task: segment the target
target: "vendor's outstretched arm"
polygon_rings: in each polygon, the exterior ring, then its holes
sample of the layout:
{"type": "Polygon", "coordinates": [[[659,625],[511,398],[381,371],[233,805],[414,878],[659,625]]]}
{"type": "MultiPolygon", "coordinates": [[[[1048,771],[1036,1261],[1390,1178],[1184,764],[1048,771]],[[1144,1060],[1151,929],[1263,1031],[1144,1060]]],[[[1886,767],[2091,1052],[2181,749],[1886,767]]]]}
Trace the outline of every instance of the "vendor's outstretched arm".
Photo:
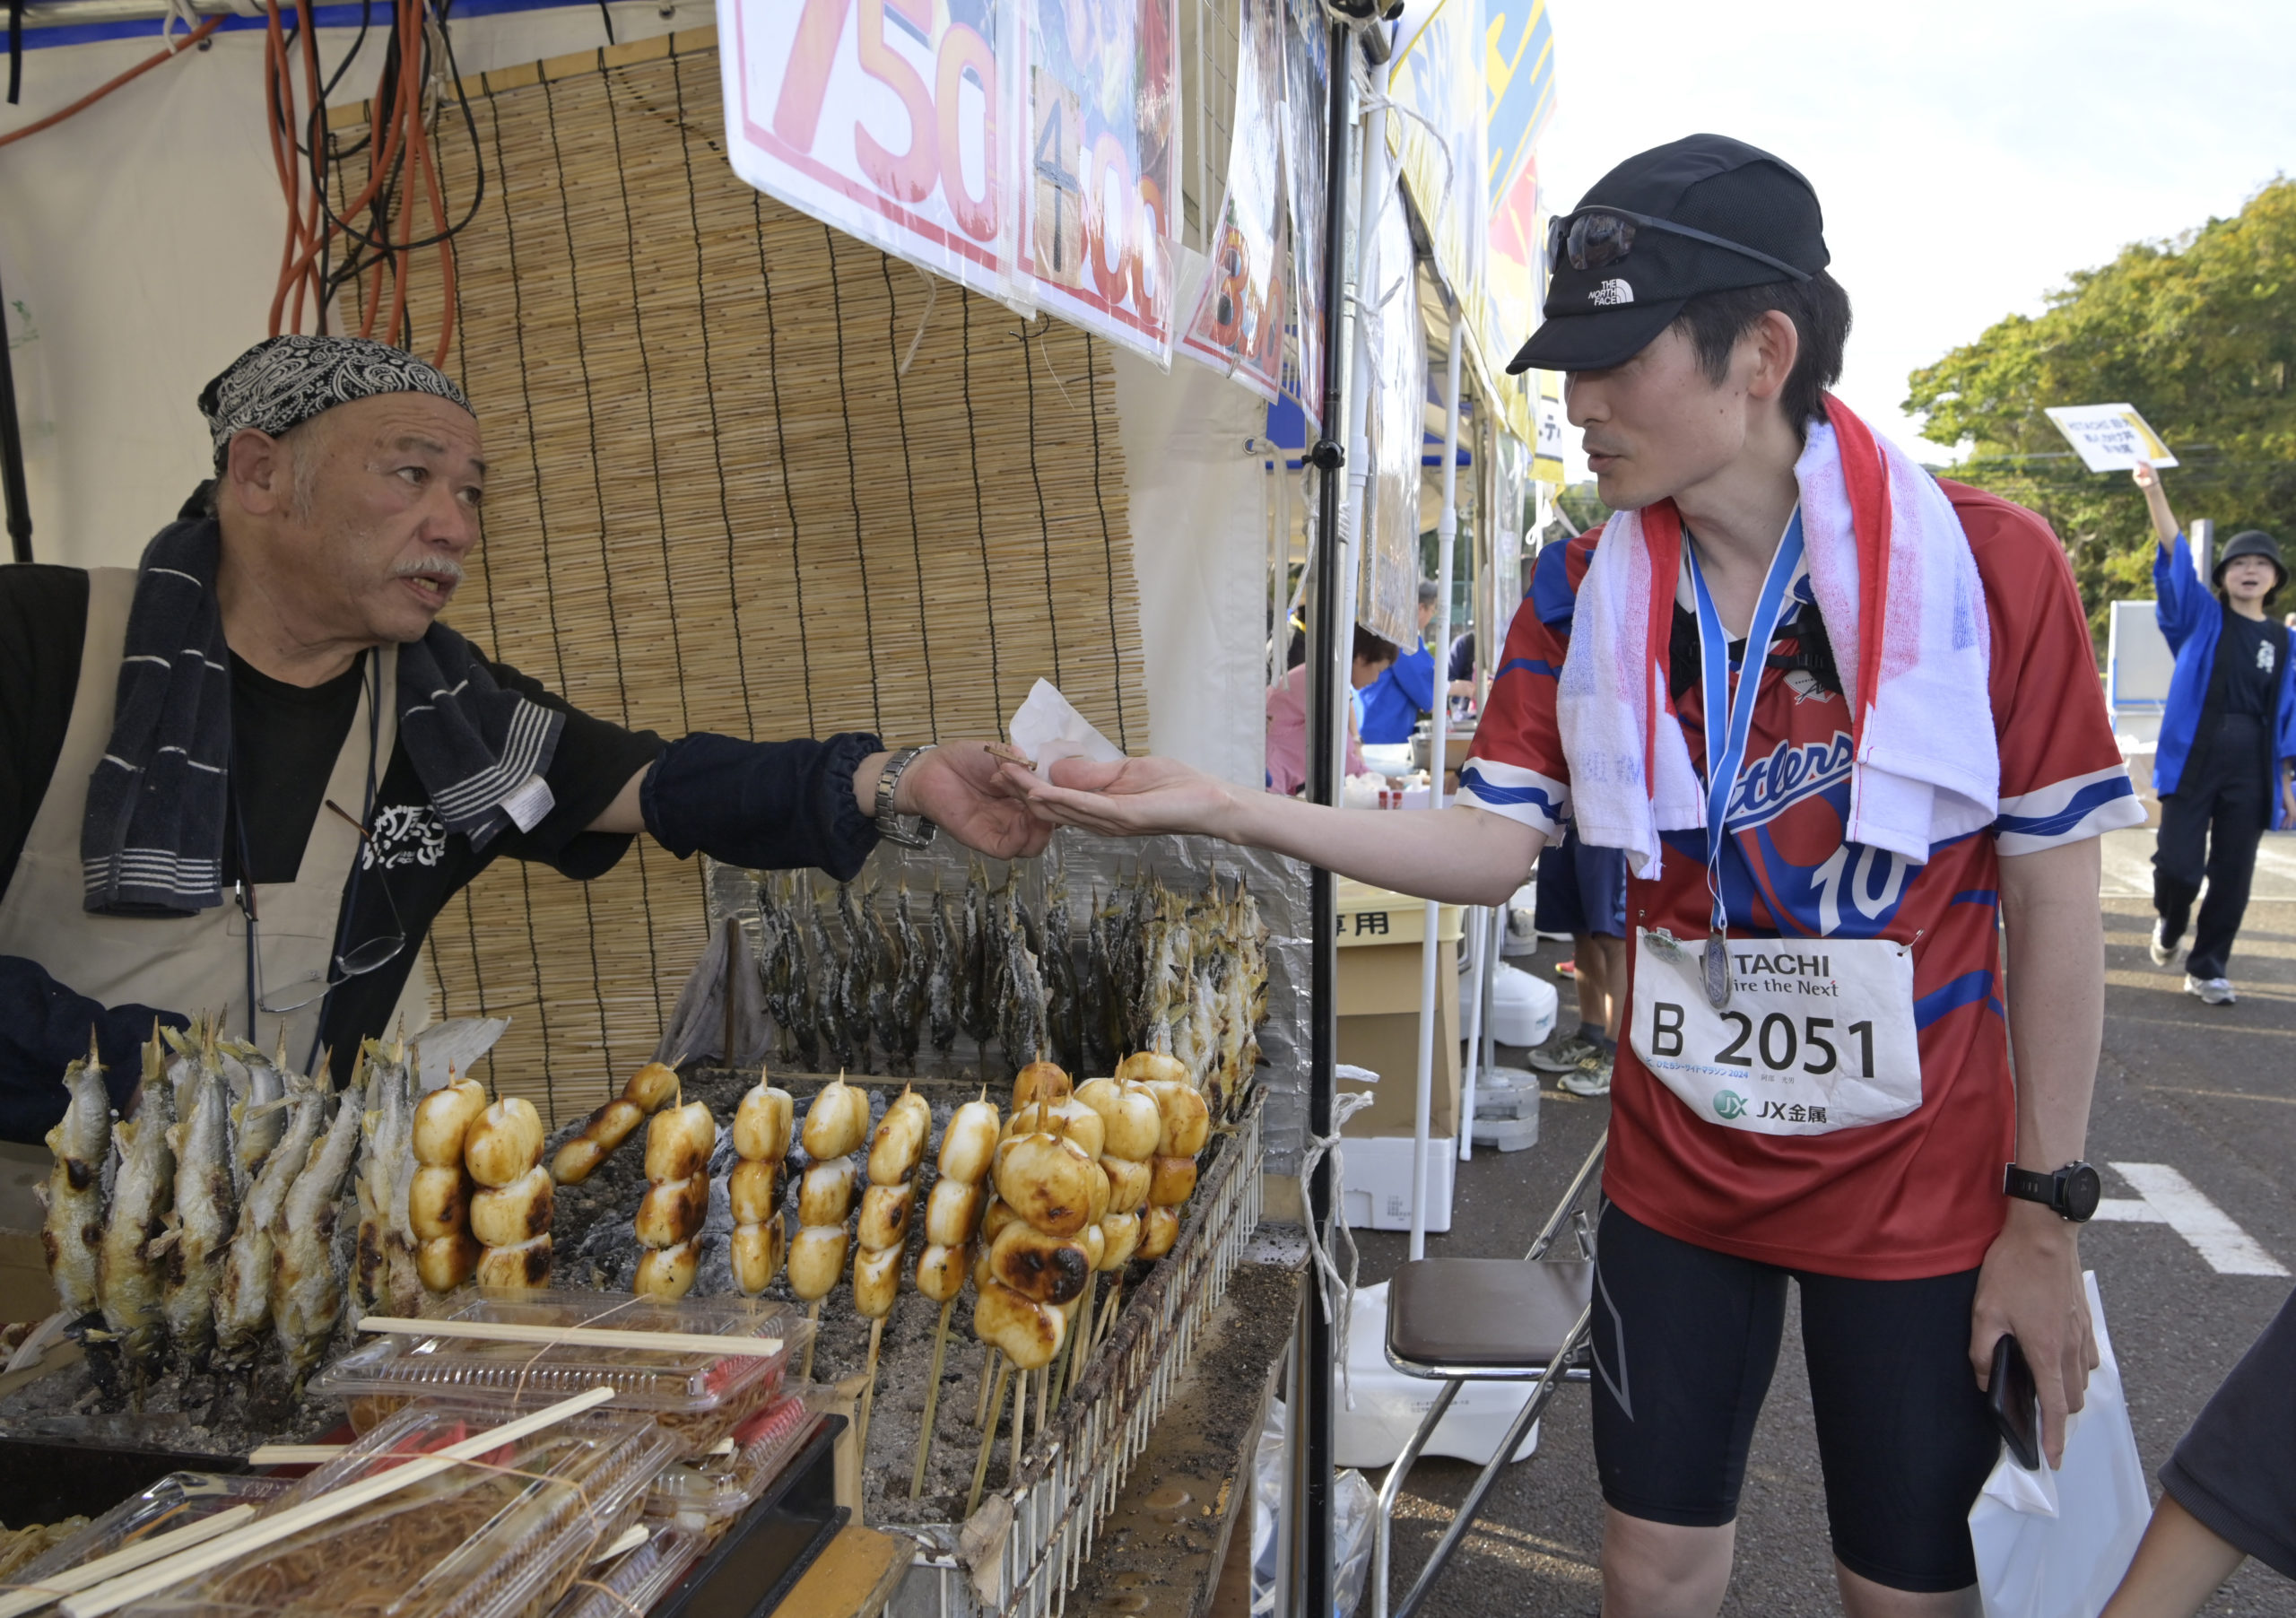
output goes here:
{"type": "Polygon", "coordinates": [[[1543,832],[1503,816],[1463,805],[1431,812],[1346,811],[1231,785],[1175,761],[1146,757],[1109,765],[1066,759],[1054,763],[1049,787],[1021,769],[1008,768],[1006,780],[1047,820],[1116,836],[1167,832],[1210,835],[1240,845],[1265,848],[1378,886],[1448,902],[1501,904],[1526,881],[1544,839],[1543,832]]]}

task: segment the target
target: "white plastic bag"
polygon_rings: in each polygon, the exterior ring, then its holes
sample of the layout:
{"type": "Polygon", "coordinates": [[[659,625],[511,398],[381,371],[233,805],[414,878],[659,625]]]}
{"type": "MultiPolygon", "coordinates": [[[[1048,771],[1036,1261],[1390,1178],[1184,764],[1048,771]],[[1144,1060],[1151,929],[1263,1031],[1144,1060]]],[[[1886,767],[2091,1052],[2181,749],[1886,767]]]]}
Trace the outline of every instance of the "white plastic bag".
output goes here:
{"type": "Polygon", "coordinates": [[[2097,1618],[2130,1563],[2150,1515],[2150,1501],[2093,1272],[2083,1275],[2100,1364],[2089,1376],[2084,1408],[2069,1420],[2062,1469],[2027,1472],[2005,1450],[1970,1514],[1970,1526],[1987,1618],[2097,1618]]]}
{"type": "MultiPolygon", "coordinates": [[[[1274,1613],[1278,1560],[1283,1552],[1278,1535],[1286,1470],[1286,1412],[1283,1401],[1273,1399],[1255,1457],[1254,1482],[1252,1615],[1256,1618],[1269,1618],[1274,1613]]],[[[1371,1554],[1371,1531],[1377,1495],[1360,1471],[1346,1468],[1335,1473],[1332,1491],[1335,1618],[1346,1618],[1356,1611],[1365,1590],[1371,1554]]]]}

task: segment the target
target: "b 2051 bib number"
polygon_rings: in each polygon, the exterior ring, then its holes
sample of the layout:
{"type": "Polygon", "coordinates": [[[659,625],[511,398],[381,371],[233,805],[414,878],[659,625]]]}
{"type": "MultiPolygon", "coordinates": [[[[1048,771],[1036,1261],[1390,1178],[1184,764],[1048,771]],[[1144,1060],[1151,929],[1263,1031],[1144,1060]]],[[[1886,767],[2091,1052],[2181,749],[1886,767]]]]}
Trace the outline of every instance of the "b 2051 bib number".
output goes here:
{"type": "Polygon", "coordinates": [[[1700,941],[1679,941],[1638,929],[1631,1043],[1647,1068],[1706,1122],[1769,1135],[1819,1134],[1902,1118],[1920,1106],[1921,1088],[1909,949],[1886,940],[1826,940],[1821,951],[1804,951],[1767,940],[1729,940],[1732,988],[1729,1005],[1718,1010],[1709,1003],[1699,974],[1700,941]]]}

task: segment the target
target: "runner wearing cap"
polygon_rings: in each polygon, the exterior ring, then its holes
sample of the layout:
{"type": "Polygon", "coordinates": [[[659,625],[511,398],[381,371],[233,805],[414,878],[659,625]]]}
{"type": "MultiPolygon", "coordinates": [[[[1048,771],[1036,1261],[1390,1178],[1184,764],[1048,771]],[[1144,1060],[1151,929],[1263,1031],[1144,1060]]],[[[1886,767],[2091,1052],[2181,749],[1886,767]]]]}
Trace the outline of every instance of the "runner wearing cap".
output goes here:
{"type": "Polygon", "coordinates": [[[2288,578],[2275,540],[2259,530],[2238,533],[2226,544],[2212,571],[2213,590],[2203,585],[2154,466],[2141,464],[2133,475],[2144,493],[2159,542],[2155,552],[2156,620],[2177,660],[2161,727],[2153,776],[2162,815],[2154,857],[2156,922],[2149,948],[2153,963],[2168,968],[2185,956],[2184,988],[2208,1005],[2231,1005],[2237,996],[2225,971],[2244,913],[2261,836],[2269,826],[2296,824],[2296,788],[2290,784],[2291,760],[2296,757],[2296,665],[2288,628],[2270,621],[2266,609],[2288,578]],[[2181,943],[2205,875],[2207,886],[2188,956],[2181,943]]]}
{"type": "Polygon", "coordinates": [[[1849,304],[1830,275],[1817,198],[1793,168],[1737,141],[1700,135],[1641,153],[1614,170],[1552,229],[1546,318],[1514,364],[1561,370],[1610,521],[1566,550],[1567,633],[1552,605],[1515,614],[1455,808],[1423,815],[1360,815],[1241,792],[1169,761],[1061,764],[1031,795],[1047,817],[1113,831],[1189,831],[1273,848],[1376,883],[1449,900],[1500,902],[1568,814],[1587,841],[1628,854],[1629,1018],[1615,1066],[1596,1295],[1595,1443],[1606,1501],[1604,1610],[1613,1618],[1719,1609],[1752,1434],[1780,1346],[1789,1279],[1797,1284],[1839,1580],[1853,1614],[1976,1612],[1967,1512],[1999,1449],[1980,1390],[1999,1335],[2013,1332],[2034,1369],[2052,1457],[2094,1360],[2074,1237],[2099,1184],[2081,1158],[2102,1021],[2099,833],[2142,819],[2113,740],[2070,567],[2039,518],[1979,491],[1937,482],[1823,391],[1839,371],[1849,304]]]}

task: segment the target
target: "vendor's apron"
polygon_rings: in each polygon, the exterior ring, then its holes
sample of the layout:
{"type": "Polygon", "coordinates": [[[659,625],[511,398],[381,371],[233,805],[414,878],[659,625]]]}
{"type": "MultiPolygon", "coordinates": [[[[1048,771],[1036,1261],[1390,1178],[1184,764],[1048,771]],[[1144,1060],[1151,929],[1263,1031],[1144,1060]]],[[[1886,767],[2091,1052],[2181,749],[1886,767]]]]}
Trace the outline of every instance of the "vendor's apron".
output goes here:
{"type": "MultiPolygon", "coordinates": [[[[85,908],[81,838],[88,782],[109,740],[128,615],[138,575],[133,569],[91,570],[88,615],[78,686],[65,741],[0,909],[0,953],[35,960],[61,984],[107,1005],[138,1004],[189,1015],[216,1015],[223,1031],[274,1050],[283,1040],[290,1063],[302,1068],[312,1061],[322,1001],[283,1014],[248,1013],[248,918],[234,898],[189,917],[119,917],[91,914],[85,908]]],[[[256,885],[259,994],[276,999],[298,998],[331,970],[343,899],[361,842],[358,830],[323,807],[311,829],[295,881],[256,885]]],[[[325,796],[355,816],[366,809],[370,770],[370,693],[363,681],[356,711],[333,768],[325,796]]],[[[380,720],[372,759],[378,780],[396,744],[396,646],[380,649],[380,720]]]]}

